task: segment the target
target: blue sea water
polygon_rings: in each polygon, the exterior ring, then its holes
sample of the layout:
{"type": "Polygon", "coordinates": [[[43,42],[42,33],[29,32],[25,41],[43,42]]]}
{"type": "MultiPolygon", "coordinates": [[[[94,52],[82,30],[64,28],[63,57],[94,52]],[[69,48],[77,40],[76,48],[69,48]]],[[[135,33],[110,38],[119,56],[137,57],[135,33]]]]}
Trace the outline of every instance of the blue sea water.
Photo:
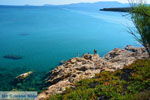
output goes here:
{"type": "Polygon", "coordinates": [[[127,14],[125,13],[108,12],[96,11],[80,10],[57,7],[0,7],[0,81],[0,85],[0,90],[10,90],[14,89],[31,90],[35,90],[41,82],[39,82],[41,77],[47,72],[54,68],[59,64],[61,60],[67,60],[73,57],[80,56],[85,53],[93,53],[93,49],[96,49],[101,56],[103,56],[108,52],[114,48],[122,48],[128,44],[133,45],[138,45],[133,38],[127,31],[129,27],[133,25],[128,18],[123,16],[127,14]],[[32,80],[32,83],[28,82],[19,84],[20,85],[14,86],[10,84],[12,79],[18,75],[25,72],[32,70],[36,73],[31,80],[32,80]],[[16,55],[21,56],[24,58],[19,60],[6,59],[2,57],[6,55],[16,55]]]}

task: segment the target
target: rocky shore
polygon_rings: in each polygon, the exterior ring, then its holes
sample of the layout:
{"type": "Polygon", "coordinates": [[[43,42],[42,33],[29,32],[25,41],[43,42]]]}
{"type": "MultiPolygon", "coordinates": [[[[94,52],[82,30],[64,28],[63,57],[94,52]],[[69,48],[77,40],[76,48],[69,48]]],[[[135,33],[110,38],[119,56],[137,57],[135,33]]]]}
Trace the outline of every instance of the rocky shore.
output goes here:
{"type": "Polygon", "coordinates": [[[49,96],[54,94],[63,93],[67,87],[74,87],[74,83],[83,79],[92,78],[96,75],[95,74],[99,73],[103,71],[114,71],[118,69],[122,69],[123,67],[131,64],[135,61],[139,59],[149,58],[148,57],[148,55],[145,49],[141,47],[135,47],[128,45],[123,49],[115,48],[115,49],[111,51],[103,57],[101,57],[97,54],[85,54],[81,57],[79,57],[73,58],[65,62],[61,65],[57,67],[53,70],[48,73],[46,78],[45,80],[45,84],[47,87],[47,89],[38,95],[38,100],[44,100],[48,98],[49,98],[49,96]]]}

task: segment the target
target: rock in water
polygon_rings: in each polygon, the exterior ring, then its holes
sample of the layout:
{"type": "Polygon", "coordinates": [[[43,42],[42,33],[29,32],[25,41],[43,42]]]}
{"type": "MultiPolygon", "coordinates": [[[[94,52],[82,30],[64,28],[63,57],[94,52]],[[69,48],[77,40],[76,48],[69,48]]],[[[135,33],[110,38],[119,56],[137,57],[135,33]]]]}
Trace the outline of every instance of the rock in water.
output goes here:
{"type": "Polygon", "coordinates": [[[7,55],[3,56],[3,58],[15,60],[18,60],[24,58],[22,56],[12,55],[7,55]]]}
{"type": "Polygon", "coordinates": [[[21,74],[15,78],[14,82],[15,80],[15,84],[16,83],[20,82],[24,80],[30,76],[30,75],[34,72],[31,71],[21,74]]]}

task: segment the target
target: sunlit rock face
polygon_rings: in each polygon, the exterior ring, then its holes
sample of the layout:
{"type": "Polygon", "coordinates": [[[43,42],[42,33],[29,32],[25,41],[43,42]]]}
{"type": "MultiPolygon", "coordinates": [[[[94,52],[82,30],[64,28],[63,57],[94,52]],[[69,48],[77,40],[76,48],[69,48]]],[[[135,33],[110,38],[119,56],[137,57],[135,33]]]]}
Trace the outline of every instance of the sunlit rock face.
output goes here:
{"type": "Polygon", "coordinates": [[[148,54],[145,49],[146,48],[139,48],[128,45],[129,46],[127,46],[123,49],[116,48],[108,53],[108,54],[105,55],[104,59],[109,62],[112,63],[113,63],[114,68],[116,67],[117,69],[121,69],[125,66],[132,64],[135,60],[140,59],[148,58],[148,54]]]}

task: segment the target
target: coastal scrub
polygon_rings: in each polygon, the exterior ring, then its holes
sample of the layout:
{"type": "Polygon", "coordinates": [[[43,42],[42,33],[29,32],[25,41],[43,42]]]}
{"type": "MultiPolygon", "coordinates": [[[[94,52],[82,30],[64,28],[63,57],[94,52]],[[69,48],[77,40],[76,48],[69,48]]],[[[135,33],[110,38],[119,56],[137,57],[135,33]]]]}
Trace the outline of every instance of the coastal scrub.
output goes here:
{"type": "Polygon", "coordinates": [[[98,100],[109,100],[107,99],[114,100],[148,100],[150,97],[150,60],[148,59],[144,59],[146,60],[139,60],[133,63],[132,65],[124,67],[123,69],[115,71],[116,72],[110,72],[104,71],[96,75],[94,78],[90,79],[81,80],[75,84],[75,87],[69,88],[63,93],[62,94],[58,94],[51,96],[50,96],[49,100],[98,100]]]}
{"type": "Polygon", "coordinates": [[[150,6],[145,4],[140,3],[139,5],[133,6],[131,11],[130,12],[131,16],[133,17],[131,17],[133,24],[134,22],[135,29],[128,29],[130,30],[129,32],[134,36],[137,41],[145,47],[149,55],[150,58],[150,6]]]}

